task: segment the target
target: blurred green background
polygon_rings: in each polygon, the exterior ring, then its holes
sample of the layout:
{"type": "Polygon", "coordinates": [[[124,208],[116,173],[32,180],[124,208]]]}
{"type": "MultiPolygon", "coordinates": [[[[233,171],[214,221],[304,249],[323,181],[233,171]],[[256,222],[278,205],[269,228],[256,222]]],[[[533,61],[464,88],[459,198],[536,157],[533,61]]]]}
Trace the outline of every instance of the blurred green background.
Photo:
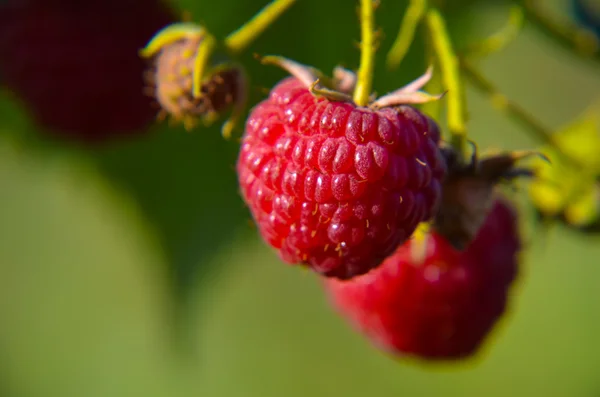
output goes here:
{"type": "MultiPolygon", "coordinates": [[[[281,264],[274,253],[261,242],[238,193],[234,168],[238,146],[221,138],[218,125],[190,133],[161,124],[143,139],[87,151],[40,138],[21,107],[4,93],[0,105],[0,394],[11,397],[204,396],[216,397],[449,396],[502,396],[585,397],[600,396],[600,292],[599,239],[557,227],[531,241],[511,304],[511,310],[477,359],[460,365],[427,365],[395,360],[374,349],[332,312],[314,274],[281,264]]],[[[513,45],[481,63],[482,70],[506,93],[556,130],[600,96],[600,67],[576,59],[528,26],[513,45]]],[[[258,65],[251,53],[280,54],[329,71],[338,63],[357,68],[359,31],[354,0],[301,0],[256,43],[244,58],[253,80],[253,101],[261,100],[260,87],[269,87],[286,74],[274,68],[258,65]]],[[[468,90],[471,134],[481,148],[533,148],[539,145],[515,124],[494,110],[476,91],[468,90]]],[[[406,83],[424,72],[421,43],[418,39],[399,72],[386,72],[382,60],[396,33],[406,2],[383,0],[376,17],[386,36],[379,54],[375,88],[380,94],[406,83]]],[[[458,44],[483,37],[501,27],[508,14],[504,1],[450,1],[449,23],[458,44]]],[[[178,0],[179,5],[221,37],[239,26],[265,5],[267,1],[233,0],[208,1],[178,0]]],[[[558,16],[566,15],[566,3],[548,0],[558,16]]]]}

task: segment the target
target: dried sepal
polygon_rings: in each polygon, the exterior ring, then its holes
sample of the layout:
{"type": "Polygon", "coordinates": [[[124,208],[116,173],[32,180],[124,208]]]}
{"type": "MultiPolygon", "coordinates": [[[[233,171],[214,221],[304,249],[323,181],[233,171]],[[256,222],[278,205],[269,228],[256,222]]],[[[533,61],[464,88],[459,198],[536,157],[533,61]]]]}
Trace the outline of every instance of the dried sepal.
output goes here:
{"type": "Polygon", "coordinates": [[[164,28],[157,32],[144,48],[140,52],[140,56],[148,59],[155,56],[165,47],[178,41],[187,39],[188,38],[202,38],[206,32],[202,26],[192,23],[175,23],[164,28]]]}
{"type": "Polygon", "coordinates": [[[461,250],[465,249],[475,237],[493,205],[496,194],[496,188],[499,183],[512,180],[519,177],[530,177],[534,176],[532,169],[517,167],[518,162],[530,156],[543,156],[539,152],[529,151],[502,152],[478,158],[476,148],[470,161],[466,163],[461,162],[459,157],[454,149],[450,147],[442,147],[442,151],[447,162],[448,172],[443,188],[442,202],[438,211],[433,220],[433,228],[449,242],[455,248],[461,250]]]}
{"type": "Polygon", "coordinates": [[[222,126],[222,133],[225,138],[230,138],[233,129],[238,123],[245,108],[247,100],[246,75],[241,65],[226,62],[211,66],[210,61],[213,55],[214,45],[208,45],[212,38],[202,27],[192,24],[177,24],[162,30],[150,41],[142,53],[150,62],[146,77],[148,93],[155,98],[161,109],[159,119],[169,116],[173,123],[181,123],[188,131],[202,124],[208,127],[228,111],[232,111],[231,118],[222,126]]]}
{"type": "MultiPolygon", "coordinates": [[[[266,56],[260,57],[261,63],[278,66],[301,81],[315,96],[324,97],[331,101],[342,102],[354,102],[352,94],[356,87],[358,79],[355,72],[338,66],[333,70],[333,79],[317,69],[280,56],[266,56]]],[[[374,109],[404,105],[424,104],[441,99],[444,94],[434,95],[426,93],[422,89],[432,77],[433,68],[429,67],[423,75],[401,88],[378,98],[373,94],[367,106],[374,109]]]]}

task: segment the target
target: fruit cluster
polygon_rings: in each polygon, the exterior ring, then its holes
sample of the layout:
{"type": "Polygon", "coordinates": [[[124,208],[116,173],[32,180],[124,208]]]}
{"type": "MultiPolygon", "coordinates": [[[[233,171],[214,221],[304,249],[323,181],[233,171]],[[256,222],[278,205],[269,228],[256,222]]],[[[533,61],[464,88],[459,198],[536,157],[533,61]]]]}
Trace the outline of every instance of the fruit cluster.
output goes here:
{"type": "MultiPolygon", "coordinates": [[[[430,95],[421,90],[432,77],[432,69],[404,87],[379,98],[370,93],[370,72],[364,70],[374,52],[369,33],[363,30],[363,57],[358,75],[338,66],[331,77],[314,68],[275,55],[262,58],[263,63],[277,65],[291,74],[272,89],[267,98],[253,108],[247,120],[237,165],[240,190],[264,241],[277,251],[282,261],[311,269],[323,278],[325,289],[340,312],[379,347],[395,354],[416,356],[427,359],[456,359],[473,355],[505,310],[512,283],[518,273],[518,259],[521,247],[517,213],[507,199],[500,195],[497,186],[500,181],[531,174],[528,170],[516,168],[516,161],[532,153],[503,153],[487,157],[466,159],[458,148],[443,141],[438,123],[416,106],[441,99],[441,95],[430,95]]],[[[363,12],[371,13],[369,0],[363,2],[363,12]]],[[[363,16],[363,26],[373,16],[363,16]]]]}
{"type": "MultiPolygon", "coordinates": [[[[431,95],[422,90],[434,76],[433,68],[407,85],[378,98],[372,91],[376,42],[373,0],[361,0],[361,58],[358,73],[337,66],[330,76],[313,67],[278,56],[259,57],[263,64],[276,65],[292,75],[280,81],[247,117],[236,167],[240,191],[262,238],[288,264],[308,268],[322,278],[324,289],[341,315],[384,351],[401,356],[414,356],[430,360],[458,359],[475,355],[510,303],[511,287],[518,275],[522,243],[518,211],[500,189],[500,183],[524,176],[548,175],[558,185],[562,200],[547,201],[548,182],[539,180],[529,188],[533,203],[541,213],[555,216],[561,212],[583,212],[586,223],[598,220],[597,165],[571,189],[568,177],[540,162],[533,168],[517,168],[517,162],[536,153],[528,151],[496,153],[479,158],[476,149],[468,156],[462,73],[492,98],[502,99],[505,111],[548,140],[554,160],[563,161],[563,150],[557,150],[554,139],[512,102],[498,92],[465,57],[455,53],[441,13],[420,0],[411,1],[398,36],[387,58],[388,67],[397,67],[408,49],[419,23],[426,21],[430,44],[441,72],[441,85],[447,90],[449,139],[443,139],[438,114],[430,114],[421,106],[441,100],[444,95],[431,95]],[[594,197],[583,204],[570,197],[585,188],[594,197]]],[[[198,24],[172,24],[154,37],[141,54],[153,62],[147,79],[162,110],[191,129],[199,118],[210,123],[233,107],[232,117],[223,127],[223,135],[228,138],[244,111],[247,86],[243,67],[231,60],[291,4],[291,0],[276,0],[256,18],[220,43],[198,24]],[[227,61],[215,63],[212,58],[219,48],[227,61]]],[[[479,56],[501,49],[515,36],[526,12],[545,29],[549,29],[530,2],[524,2],[523,9],[515,7],[505,30],[471,48],[470,55],[479,56]]],[[[589,141],[599,143],[595,131],[589,141]]],[[[569,162],[570,171],[579,169],[569,162]]]]}
{"type": "MultiPolygon", "coordinates": [[[[522,176],[534,176],[535,170],[517,167],[517,162],[534,152],[503,152],[480,157],[475,149],[468,155],[460,70],[491,97],[504,99],[504,108],[531,125],[533,121],[497,92],[470,63],[455,53],[441,13],[422,1],[412,1],[402,28],[388,58],[388,66],[398,66],[420,22],[425,21],[446,96],[427,94],[423,89],[435,75],[433,68],[405,86],[378,98],[372,91],[376,38],[374,32],[374,1],[361,0],[361,58],[358,73],[337,66],[331,75],[280,56],[260,57],[262,63],[278,66],[289,73],[247,116],[236,167],[240,191],[262,238],[287,263],[308,268],[322,278],[324,287],[338,311],[375,344],[390,353],[438,360],[465,358],[476,353],[507,307],[513,282],[519,274],[521,241],[518,212],[498,185],[522,176]],[[448,102],[448,137],[440,131],[439,115],[426,112],[423,106],[443,99],[448,102]]],[[[180,122],[189,130],[201,122],[208,125],[230,111],[221,133],[228,138],[245,114],[248,86],[245,69],[234,59],[296,0],[275,0],[250,21],[220,41],[198,23],[176,22],[171,10],[159,0],[91,1],[6,0],[0,7],[0,82],[27,104],[35,119],[54,133],[88,143],[145,131],[157,114],[150,106],[151,100],[161,109],[159,115],[180,122]]],[[[550,170],[539,163],[537,172],[553,182],[553,190],[543,181],[532,184],[530,193],[541,214],[552,216],[566,215],[570,222],[588,225],[600,219],[597,181],[600,169],[595,155],[600,139],[592,133],[593,151],[584,155],[565,140],[559,149],[586,159],[589,172],[570,180],[580,165],[573,163],[550,170]]],[[[509,30],[473,51],[481,53],[499,48],[514,31],[509,30]]],[[[564,151],[551,146],[554,160],[563,160],[564,151]]]]}
{"type": "MultiPolygon", "coordinates": [[[[508,200],[498,193],[498,182],[529,174],[529,170],[516,168],[516,162],[531,153],[503,153],[479,159],[475,152],[470,159],[464,155],[464,138],[450,144],[443,140],[437,121],[417,106],[440,100],[443,95],[432,95],[421,90],[433,76],[433,69],[403,87],[377,98],[371,91],[375,45],[373,0],[361,1],[362,34],[361,63],[358,73],[336,66],[331,77],[317,69],[279,56],[261,57],[262,63],[278,66],[292,75],[278,83],[247,117],[236,168],[241,194],[265,243],[277,251],[284,262],[308,268],[323,278],[325,287],[340,312],[375,343],[394,353],[432,359],[456,359],[474,354],[503,313],[517,270],[520,240],[517,214],[508,200]]],[[[164,112],[192,129],[199,119],[209,123],[233,107],[232,117],[223,127],[223,136],[229,137],[245,106],[247,84],[243,68],[232,60],[249,42],[264,26],[252,28],[252,21],[220,43],[201,26],[185,23],[170,25],[158,33],[141,53],[152,62],[146,74],[152,93],[164,112]],[[212,58],[220,51],[228,60],[215,63],[212,58]]],[[[292,3],[279,0],[261,13],[273,19],[292,3]]],[[[432,13],[432,20],[443,27],[440,13],[432,13]]],[[[457,89],[449,93],[449,102],[461,95],[457,89]]],[[[453,138],[461,135],[451,130],[453,138]]]]}
{"type": "Polygon", "coordinates": [[[326,278],[325,284],[340,309],[374,341],[396,351],[434,358],[455,358],[474,352],[503,311],[510,285],[517,271],[517,255],[520,248],[516,215],[508,202],[497,197],[493,184],[512,169],[512,157],[498,156],[464,166],[453,161],[454,151],[440,147],[440,131],[435,121],[410,105],[410,95],[397,95],[397,101],[384,97],[373,100],[366,107],[341,98],[344,91],[317,93],[302,78],[311,74],[308,68],[292,69],[298,77],[286,78],[272,90],[268,98],[254,108],[247,121],[237,166],[241,191],[263,238],[287,263],[307,266],[326,278]],[[432,221],[434,231],[420,241],[412,239],[419,224],[432,221]]]}

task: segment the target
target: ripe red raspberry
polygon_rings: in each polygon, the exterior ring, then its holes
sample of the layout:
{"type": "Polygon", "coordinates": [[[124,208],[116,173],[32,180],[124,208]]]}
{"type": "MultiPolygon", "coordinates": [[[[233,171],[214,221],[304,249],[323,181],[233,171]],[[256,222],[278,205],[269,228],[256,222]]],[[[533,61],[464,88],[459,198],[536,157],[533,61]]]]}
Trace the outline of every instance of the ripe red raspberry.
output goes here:
{"type": "Polygon", "coordinates": [[[32,1],[8,0],[0,9],[0,74],[3,84],[22,100],[38,123],[59,136],[87,142],[141,133],[154,121],[157,111],[151,107],[152,100],[143,93],[144,86],[143,75],[145,63],[137,53],[155,32],[174,21],[175,17],[161,0],[89,1],[32,1]]]}
{"type": "Polygon", "coordinates": [[[404,244],[378,268],[365,275],[347,281],[325,280],[325,287],[338,310],[376,345],[389,353],[437,360],[464,358],[475,354],[505,310],[511,285],[517,275],[520,244],[516,212],[507,202],[496,200],[491,211],[476,238],[464,251],[455,250],[443,237],[434,232],[421,241],[414,239],[404,244]]]}
{"type": "MultiPolygon", "coordinates": [[[[264,240],[279,252],[282,259],[291,264],[303,264],[326,276],[345,279],[362,274],[377,266],[402,243],[410,237],[419,223],[430,218],[436,210],[441,197],[441,182],[445,172],[445,164],[437,146],[440,134],[435,122],[412,107],[395,103],[390,95],[380,98],[367,107],[360,107],[344,97],[344,92],[350,92],[354,83],[347,71],[337,80],[337,92],[319,90],[307,87],[314,77],[308,69],[292,62],[278,60],[284,67],[299,77],[286,78],[272,90],[269,97],[254,108],[248,118],[237,165],[238,176],[242,194],[264,240]]],[[[400,104],[408,100],[403,91],[400,104]]]]}

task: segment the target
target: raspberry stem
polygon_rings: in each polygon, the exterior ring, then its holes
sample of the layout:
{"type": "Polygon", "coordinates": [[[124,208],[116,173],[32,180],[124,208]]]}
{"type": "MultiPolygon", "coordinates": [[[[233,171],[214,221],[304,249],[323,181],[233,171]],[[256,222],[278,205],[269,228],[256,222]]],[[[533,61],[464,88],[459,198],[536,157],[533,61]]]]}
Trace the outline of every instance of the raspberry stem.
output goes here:
{"type": "Polygon", "coordinates": [[[428,0],[411,0],[403,17],[398,34],[392,46],[387,55],[386,64],[387,68],[391,70],[398,68],[408,51],[412,43],[413,43],[416,31],[420,23],[423,19],[427,10],[428,4],[428,0]]]}
{"type": "Polygon", "coordinates": [[[361,54],[356,86],[354,92],[353,98],[355,103],[359,106],[367,106],[371,95],[373,79],[375,58],[375,44],[374,21],[374,7],[373,0],[360,0],[360,7],[361,35],[361,43],[360,48],[361,54]]]}
{"type": "Polygon", "coordinates": [[[441,71],[442,84],[447,91],[448,99],[447,118],[448,128],[451,135],[450,143],[460,155],[461,160],[465,157],[467,138],[467,131],[465,119],[465,100],[462,83],[460,77],[458,58],[454,52],[449,34],[443,17],[437,9],[432,8],[428,10],[426,17],[427,25],[429,32],[429,37],[433,50],[436,55],[441,71]]]}
{"type": "Polygon", "coordinates": [[[508,21],[503,28],[494,34],[481,41],[469,46],[465,52],[470,57],[484,57],[493,53],[497,53],[507,47],[510,43],[516,39],[522,28],[525,20],[522,7],[516,6],[511,6],[508,21]]]}
{"type": "Polygon", "coordinates": [[[460,63],[463,73],[476,88],[488,96],[495,108],[506,114],[535,135],[540,140],[550,145],[563,157],[577,167],[585,168],[578,159],[565,153],[557,143],[553,136],[553,133],[516,103],[512,101],[503,94],[473,65],[466,58],[460,58],[460,63]]]}
{"type": "Polygon", "coordinates": [[[238,54],[243,51],[271,25],[276,20],[296,2],[296,0],[274,0],[260,11],[253,18],[238,29],[227,36],[224,41],[226,48],[233,54],[238,54]]]}
{"type": "MultiPolygon", "coordinates": [[[[442,106],[440,101],[433,101],[422,104],[422,111],[434,119],[439,122],[442,117],[442,106]]],[[[434,73],[429,81],[427,85],[427,92],[442,92],[443,88],[440,73],[434,73]]],[[[436,65],[436,58],[430,38],[425,35],[425,57],[427,65],[436,65]]]]}
{"type": "Polygon", "coordinates": [[[242,67],[238,65],[238,69],[242,74],[242,79],[245,83],[239,85],[236,94],[237,100],[234,104],[231,114],[226,122],[222,125],[221,132],[224,139],[230,139],[235,128],[240,124],[243,119],[248,101],[248,91],[246,86],[248,83],[248,77],[242,67]]]}
{"type": "Polygon", "coordinates": [[[139,51],[140,56],[143,58],[150,58],[154,56],[166,46],[175,42],[191,36],[202,36],[207,33],[203,27],[193,23],[177,23],[175,24],[171,24],[157,32],[150,40],[144,48],[139,51]]]}
{"type": "Polygon", "coordinates": [[[206,32],[204,39],[201,42],[199,46],[198,52],[194,61],[193,75],[192,94],[194,98],[199,98],[201,95],[202,79],[208,66],[214,52],[217,46],[217,42],[214,36],[206,32]]]}
{"type": "Polygon", "coordinates": [[[415,264],[422,265],[426,257],[427,249],[427,243],[428,237],[431,231],[431,224],[426,222],[421,222],[415,231],[412,236],[413,242],[411,245],[411,257],[415,264]]]}
{"type": "Polygon", "coordinates": [[[526,18],[540,31],[556,42],[580,57],[584,59],[591,60],[600,61],[600,40],[592,31],[572,25],[559,23],[553,19],[539,7],[540,2],[537,0],[519,0],[524,10],[526,18]]]}

